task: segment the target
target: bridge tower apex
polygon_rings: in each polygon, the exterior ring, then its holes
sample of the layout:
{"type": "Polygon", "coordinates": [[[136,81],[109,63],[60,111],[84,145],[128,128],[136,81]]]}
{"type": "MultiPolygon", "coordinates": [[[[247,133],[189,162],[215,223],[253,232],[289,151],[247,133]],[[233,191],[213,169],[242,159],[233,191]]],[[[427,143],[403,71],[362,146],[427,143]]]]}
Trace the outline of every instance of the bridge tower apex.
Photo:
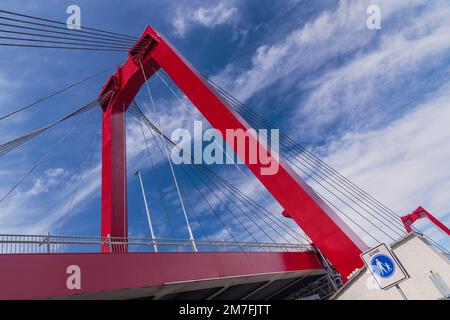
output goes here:
{"type": "MultiPolygon", "coordinates": [[[[246,159],[244,150],[240,150],[233,141],[227,141],[226,129],[246,130],[251,127],[240,115],[236,113],[221,95],[212,88],[195,68],[161,35],[149,25],[138,41],[129,51],[127,60],[108,81],[103,88],[99,98],[103,110],[102,143],[102,236],[127,237],[126,151],[125,120],[124,114],[145,81],[161,68],[166,73],[213,127],[219,132],[227,143],[241,159],[246,159]]],[[[251,144],[255,144],[279,164],[279,171],[272,175],[263,175],[265,165],[258,160],[257,164],[244,162],[248,168],[282,206],[287,216],[291,217],[302,229],[343,277],[344,281],[348,275],[363,264],[359,254],[369,248],[350,228],[287,163],[271,154],[267,147],[252,136],[251,144]]],[[[107,253],[109,249],[105,247],[103,251],[107,253]]]]}

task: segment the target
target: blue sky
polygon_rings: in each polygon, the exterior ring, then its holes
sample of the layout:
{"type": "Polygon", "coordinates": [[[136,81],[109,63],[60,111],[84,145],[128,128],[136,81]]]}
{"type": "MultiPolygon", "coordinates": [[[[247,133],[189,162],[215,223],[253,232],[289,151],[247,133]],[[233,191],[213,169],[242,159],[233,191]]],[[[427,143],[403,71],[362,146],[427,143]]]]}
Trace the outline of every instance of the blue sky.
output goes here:
{"type": "MultiPolygon", "coordinates": [[[[405,0],[401,1],[303,1],[296,0],[183,1],[47,1],[2,1],[2,9],[65,21],[67,5],[76,4],[81,8],[82,25],[138,36],[148,23],[166,36],[198,70],[217,81],[261,115],[316,153],[364,189],[400,214],[407,214],[422,205],[448,225],[450,221],[450,151],[449,142],[450,96],[450,6],[448,1],[405,0]],[[366,9],[372,3],[381,7],[382,30],[368,30],[366,9]]],[[[98,235],[100,222],[100,190],[99,143],[94,145],[94,152],[88,164],[86,158],[100,124],[100,110],[87,115],[73,136],[9,198],[0,204],[0,233],[54,233],[66,211],[82,168],[87,167],[74,207],[63,228],[63,234],[98,235]]],[[[1,48],[0,53],[0,101],[3,114],[105,68],[121,65],[127,54],[60,51],[54,50],[1,48]]],[[[139,125],[129,117],[128,128],[129,212],[130,235],[149,236],[142,200],[133,172],[142,167],[158,235],[162,237],[187,237],[169,168],[152,142],[151,149],[157,166],[150,168],[139,125]],[[167,212],[172,225],[167,224],[167,212]]],[[[0,124],[3,142],[57,119],[96,97],[111,70],[81,87],[64,94],[0,124]]],[[[62,125],[4,157],[0,163],[0,192],[4,193],[38,160],[52,143],[72,126],[73,122],[62,125]]],[[[187,100],[182,106],[155,78],[150,83],[161,112],[161,121],[166,132],[179,127],[191,128],[193,119],[202,119],[187,100]]],[[[243,179],[234,168],[220,168],[222,174],[256,200],[269,202],[268,207],[277,215],[280,209],[264,192],[253,178],[243,179]]],[[[200,217],[208,219],[208,209],[180,172],[181,182],[200,217]]],[[[219,223],[212,222],[207,228],[211,238],[227,238],[219,223]]],[[[434,239],[443,239],[436,230],[421,224],[434,239]]],[[[145,107],[148,98],[142,89],[137,101],[145,107]]],[[[200,226],[194,223],[195,236],[203,237],[200,226]]],[[[246,240],[242,231],[235,227],[234,233],[246,240]]]]}

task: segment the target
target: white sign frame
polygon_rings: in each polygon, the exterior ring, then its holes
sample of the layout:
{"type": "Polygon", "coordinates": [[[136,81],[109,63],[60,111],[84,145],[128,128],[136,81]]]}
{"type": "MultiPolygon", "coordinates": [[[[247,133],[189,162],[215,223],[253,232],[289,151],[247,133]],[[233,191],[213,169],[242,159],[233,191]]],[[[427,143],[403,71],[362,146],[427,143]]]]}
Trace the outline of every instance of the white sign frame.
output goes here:
{"type": "Polygon", "coordinates": [[[395,255],[392,251],[386,244],[383,243],[361,254],[361,258],[369,271],[372,275],[381,289],[386,290],[410,278],[409,274],[408,274],[403,266],[395,255]],[[371,262],[373,257],[378,254],[382,254],[386,256],[391,259],[394,265],[394,271],[393,275],[388,278],[383,278],[374,272],[371,266],[371,262]]]}

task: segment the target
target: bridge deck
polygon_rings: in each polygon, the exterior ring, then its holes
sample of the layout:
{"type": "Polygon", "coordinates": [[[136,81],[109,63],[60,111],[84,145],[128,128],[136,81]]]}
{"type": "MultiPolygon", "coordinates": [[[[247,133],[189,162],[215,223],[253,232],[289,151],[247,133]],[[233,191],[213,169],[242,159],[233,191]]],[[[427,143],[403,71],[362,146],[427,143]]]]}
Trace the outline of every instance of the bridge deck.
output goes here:
{"type": "Polygon", "coordinates": [[[203,298],[236,299],[259,294],[258,298],[269,298],[282,292],[283,288],[288,289],[325,273],[324,269],[315,253],[311,251],[301,252],[207,252],[197,253],[181,252],[104,254],[96,253],[74,254],[16,254],[0,255],[0,299],[88,298],[135,299],[139,298],[172,299],[181,295],[185,298],[203,298]],[[79,278],[79,287],[76,286],[79,278]],[[265,291],[267,295],[261,296],[265,291]]]}

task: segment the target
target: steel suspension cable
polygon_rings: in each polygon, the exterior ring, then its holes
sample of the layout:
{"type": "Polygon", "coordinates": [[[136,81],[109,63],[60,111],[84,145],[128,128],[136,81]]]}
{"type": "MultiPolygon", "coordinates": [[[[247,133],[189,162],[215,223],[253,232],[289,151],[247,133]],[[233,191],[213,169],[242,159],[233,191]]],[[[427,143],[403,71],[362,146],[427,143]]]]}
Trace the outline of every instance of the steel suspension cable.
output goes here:
{"type": "Polygon", "coordinates": [[[270,212],[248,196],[235,187],[223,178],[204,166],[199,168],[208,176],[212,179],[216,179],[221,186],[227,190],[233,195],[237,197],[240,201],[247,205],[251,207],[253,212],[263,214],[263,216],[269,219],[273,223],[289,234],[290,237],[297,241],[302,242],[302,241],[287,230],[288,229],[308,243],[307,239],[283,220],[277,216],[275,216],[270,212]]]}
{"type": "MultiPolygon", "coordinates": [[[[378,242],[378,239],[374,238],[370,233],[369,231],[368,231],[362,227],[355,221],[344,212],[332,204],[335,209],[339,211],[348,219],[361,229],[363,231],[371,237],[374,241],[378,242]]],[[[154,131],[154,127],[152,126],[148,128],[150,128],[154,131]]],[[[167,142],[168,138],[165,139],[168,144],[170,142],[167,142]]],[[[319,196],[324,197],[319,193],[318,192],[319,196]]],[[[205,169],[207,169],[203,167],[201,167],[199,168],[205,169]]],[[[220,178],[219,176],[215,176],[216,178],[220,178]]],[[[232,191],[236,192],[236,188],[232,191]]],[[[268,211],[269,216],[271,216],[271,215],[268,211]]],[[[305,240],[308,242],[306,238],[305,240]]],[[[201,177],[200,179],[202,179],[201,177]]],[[[173,147],[173,144],[172,145],[173,147]]],[[[214,194],[214,191],[213,192],[214,194]]]]}
{"type": "Polygon", "coordinates": [[[191,211],[194,218],[196,222],[200,227],[201,230],[203,234],[207,240],[210,240],[207,233],[199,219],[195,210],[191,202],[184,191],[184,189],[182,184],[180,181],[180,190],[181,194],[191,211]]]}
{"type": "MultiPolygon", "coordinates": [[[[293,147],[305,154],[310,156],[322,166],[326,169],[330,170],[330,172],[339,176],[344,182],[348,182],[351,187],[352,184],[354,188],[369,197],[378,202],[380,202],[374,198],[368,193],[363,190],[345,177],[341,175],[338,171],[334,169],[325,162],[318,157],[313,153],[303,146],[299,144],[291,138],[285,134],[282,134],[287,141],[291,143],[293,147]]],[[[235,103],[233,104],[240,106],[244,111],[249,113],[258,118],[267,127],[272,128],[273,126],[268,122],[256,113],[249,107],[242,103],[222,88],[220,87],[211,80],[205,77],[203,77],[224,95],[229,99],[235,103]]],[[[398,220],[398,215],[391,210],[397,218],[398,220]]]]}
{"type": "MultiPolygon", "coordinates": [[[[306,174],[306,172],[297,165],[300,165],[311,172],[312,175],[316,176],[324,181],[328,185],[335,189],[347,199],[349,200],[361,209],[389,228],[395,233],[400,236],[404,234],[404,231],[399,220],[400,219],[394,219],[383,211],[379,211],[379,209],[374,207],[363,199],[356,195],[351,191],[349,192],[343,185],[336,181],[333,177],[328,175],[320,170],[316,170],[311,166],[315,166],[307,161],[309,160],[303,161],[297,157],[299,156],[293,152],[293,151],[282,145],[281,148],[287,155],[291,156],[290,161],[295,164],[296,167],[306,174]],[[397,229],[397,231],[392,229],[393,228],[397,229]],[[372,211],[373,213],[369,212],[368,210],[372,211]],[[385,222],[381,221],[382,218],[385,222]],[[334,181],[336,185],[332,183],[334,181]],[[378,216],[381,218],[379,220],[378,216]]],[[[314,177],[313,180],[318,181],[314,177]]],[[[307,176],[312,177],[311,174],[307,176]]]]}
{"type": "MultiPolygon", "coordinates": [[[[245,227],[243,226],[241,221],[238,219],[237,218],[232,211],[230,211],[232,214],[234,218],[241,226],[244,230],[245,231],[247,231],[245,227]]],[[[166,158],[165,152],[164,154],[162,150],[162,149],[157,141],[155,141],[158,147],[163,155],[166,159],[168,161],[170,161],[170,159],[166,158]]],[[[130,112],[137,117],[140,115],[136,115],[135,110],[134,110],[131,108],[130,107],[130,112]]],[[[222,204],[222,205],[226,206],[228,205],[225,205],[219,197],[214,193],[216,197],[222,204]]],[[[161,139],[161,137],[159,134],[159,139],[164,143],[162,144],[166,145],[165,139],[161,139]]],[[[135,106],[135,107],[139,108],[136,103],[135,106]]],[[[250,237],[252,237],[252,236],[249,232],[250,237]]],[[[253,239],[256,241],[256,238],[253,239]]]]}
{"type": "MultiPolygon", "coordinates": [[[[139,121],[147,148],[147,152],[149,156],[153,168],[153,162],[148,145],[145,134],[142,124],[146,124],[154,140],[162,155],[164,156],[162,149],[156,139],[153,133],[155,131],[151,128],[150,128],[143,118],[144,116],[142,112],[134,101],[133,102],[129,109],[128,109],[131,114],[139,121]]],[[[217,214],[212,206],[202,192],[198,188],[194,183],[194,186],[199,193],[206,202],[210,208],[213,213],[218,217],[229,234],[234,241],[237,242],[232,233],[231,233],[226,225],[217,214]]],[[[188,173],[181,167],[186,176],[188,173]]],[[[170,224],[170,219],[167,218],[167,219],[170,224]]],[[[156,134],[160,134],[157,131],[156,134]]]]}
{"type": "Polygon", "coordinates": [[[11,195],[32,173],[55,151],[57,147],[63,143],[72,133],[79,125],[82,122],[83,118],[81,118],[73,125],[71,129],[60,138],[55,144],[50,147],[43,157],[30,168],[22,178],[9,189],[9,191],[4,194],[0,199],[0,203],[1,203],[11,195]]]}
{"type": "MultiPolygon", "coordinates": [[[[78,180],[71,198],[70,199],[68,204],[67,209],[63,217],[60,222],[57,233],[55,234],[58,236],[60,235],[63,227],[69,216],[73,206],[73,203],[77,195],[85,174],[96,144],[100,135],[101,128],[102,126],[100,125],[96,132],[95,137],[93,140],[86,159],[83,165],[82,164],[81,174],[78,180]]],[[[111,98],[111,100],[113,96],[112,94],[111,98]]]]}
{"type": "Polygon", "coordinates": [[[2,116],[0,116],[0,121],[10,117],[20,112],[28,109],[38,104],[58,95],[78,86],[102,74],[111,69],[112,68],[107,68],[100,71],[81,80],[71,84],[53,93],[43,97],[29,104],[19,108],[16,110],[6,114],[2,116]]]}
{"type": "MultiPolygon", "coordinates": [[[[234,166],[244,178],[247,182],[251,182],[249,176],[238,166],[227,152],[219,142],[215,140],[214,141],[216,144],[227,158],[228,160],[229,158],[234,165],[234,166]]],[[[186,106],[184,102],[181,98],[175,91],[168,83],[160,74],[158,70],[154,70],[155,73],[161,81],[184,108],[186,106]]],[[[261,192],[257,189],[256,191],[264,202],[268,205],[271,205],[261,192]]],[[[211,136],[208,138],[212,138],[211,136]]]]}
{"type": "MultiPolygon", "coordinates": [[[[295,167],[301,171],[306,175],[339,200],[350,209],[359,216],[365,220],[374,227],[379,230],[391,240],[395,240],[394,238],[383,230],[379,226],[375,224],[361,213],[348,204],[347,202],[338,196],[332,191],[316,179],[314,178],[299,167],[293,162],[288,159],[287,161],[291,163],[295,167]]],[[[356,225],[374,240],[379,243],[380,239],[374,237],[374,235],[368,230],[364,228],[337,206],[328,198],[316,190],[314,190],[328,205],[332,205],[337,210],[356,225]]]]}
{"type": "Polygon", "coordinates": [[[58,36],[50,34],[35,33],[29,32],[23,32],[11,30],[0,29],[0,33],[12,34],[19,35],[23,35],[35,37],[40,38],[48,38],[55,39],[68,40],[80,42],[90,44],[97,44],[112,45],[119,46],[124,48],[128,48],[131,47],[127,44],[122,43],[118,42],[102,40],[89,40],[82,38],[78,38],[68,37],[58,36]]]}
{"type": "MultiPolygon", "coordinates": [[[[368,220],[361,212],[351,205],[348,201],[343,199],[334,192],[327,187],[322,182],[317,179],[311,174],[304,170],[298,163],[310,170],[312,169],[307,166],[301,162],[295,162],[296,158],[292,159],[288,158],[287,161],[289,162],[300,171],[309,178],[314,181],[341,202],[364,219],[375,227],[379,228],[379,226],[375,225],[372,221],[368,220]]],[[[393,229],[390,224],[386,224],[382,221],[376,216],[369,212],[353,199],[351,198],[345,193],[334,185],[330,183],[326,176],[324,177],[320,174],[316,173],[317,176],[322,179],[328,185],[335,189],[341,194],[361,209],[367,213],[384,226],[388,228],[398,236],[402,236],[402,234],[393,229]]],[[[385,235],[392,239],[391,236],[380,229],[385,235]]],[[[289,151],[282,147],[282,151],[283,150],[287,152],[289,151]]],[[[328,203],[332,202],[326,198],[325,199],[328,203]]],[[[372,208],[369,209],[373,210],[372,208]]]]}
{"type": "MultiPolygon", "coordinates": [[[[199,224],[200,228],[201,228],[202,232],[208,240],[210,240],[209,239],[208,235],[203,227],[203,226],[198,219],[198,218],[192,205],[186,196],[182,188],[181,183],[180,185],[180,190],[182,193],[183,198],[187,200],[188,205],[193,213],[193,215],[196,220],[197,224],[199,224]]],[[[160,151],[163,157],[165,157],[164,153],[157,140],[152,130],[150,130],[152,137],[153,138],[155,143],[160,151]]],[[[141,126],[143,122],[138,118],[137,118],[141,126]]],[[[138,117],[136,116],[138,115],[134,114],[135,117],[138,117]]]]}
{"type": "MultiPolygon", "coordinates": [[[[216,179],[215,181],[213,177],[210,177],[211,180],[214,181],[213,183],[217,190],[220,190],[232,203],[236,203],[232,197],[234,197],[245,206],[249,204],[244,201],[235,193],[226,186],[222,184],[216,179]],[[226,189],[230,193],[224,194],[226,189]]],[[[289,243],[290,241],[272,225],[264,219],[267,216],[263,215],[262,218],[263,218],[262,222],[263,222],[273,231],[278,235],[289,243]]],[[[260,212],[256,210],[251,205],[250,207],[246,207],[257,219],[261,218],[259,215],[260,212]]],[[[259,220],[254,220],[255,225],[257,225],[260,230],[262,230],[265,235],[274,243],[276,242],[270,235],[260,227],[256,221],[261,221],[259,220]]],[[[200,172],[196,175],[203,181],[202,176],[209,177],[204,172],[200,172]]],[[[297,241],[301,241],[293,236],[290,236],[297,241]]],[[[246,215],[250,221],[252,221],[250,217],[246,215]]],[[[277,224],[276,222],[275,220],[275,224],[277,224]]]]}
{"type": "MultiPolygon", "coordinates": [[[[156,144],[157,144],[160,149],[161,152],[166,161],[171,162],[171,161],[166,152],[163,152],[163,149],[166,151],[167,150],[167,146],[166,143],[163,138],[159,134],[159,138],[163,143],[163,148],[160,148],[159,145],[160,144],[156,142],[156,144]]],[[[233,212],[234,211],[230,211],[236,221],[240,224],[243,229],[243,230],[248,232],[246,228],[244,227],[242,223],[236,216],[233,212]]],[[[223,205],[226,206],[222,201],[220,198],[218,198],[220,202],[222,202],[223,205]]],[[[129,109],[132,114],[133,114],[133,109],[129,109]]],[[[253,238],[256,242],[256,238],[253,237],[253,238]]],[[[250,237],[252,237],[252,236],[249,232],[250,237]]],[[[137,106],[136,103],[135,106],[137,106]]]]}
{"type": "MultiPolygon", "coordinates": [[[[181,165],[183,172],[188,179],[194,187],[196,190],[207,204],[210,209],[218,219],[221,223],[224,228],[231,237],[232,241],[238,242],[226,224],[221,217],[220,214],[217,213],[215,209],[207,198],[199,188],[196,183],[194,183],[192,178],[187,171],[181,165]]],[[[214,195],[221,203],[221,200],[216,194],[214,191],[210,190],[210,194],[214,194],[214,195]]]]}
{"type": "Polygon", "coordinates": [[[393,227],[403,232],[403,230],[400,225],[402,224],[399,219],[391,216],[385,212],[381,209],[381,213],[379,208],[374,207],[371,203],[366,201],[366,199],[362,199],[357,195],[350,190],[347,189],[345,185],[342,184],[333,177],[318,168],[316,169],[316,164],[311,162],[306,158],[298,158],[299,155],[289,148],[281,145],[282,150],[292,157],[291,160],[295,161],[311,171],[312,174],[317,176],[322,179],[328,184],[339,191],[342,194],[351,201],[367,212],[367,209],[362,208],[360,204],[353,199],[359,200],[367,208],[375,213],[380,215],[385,221],[389,223],[388,220],[394,223],[393,227]],[[333,181],[341,188],[338,188],[329,181],[333,181]],[[352,195],[354,199],[348,198],[348,194],[352,195]],[[343,193],[347,191],[350,193],[343,193]]]}
{"type": "MultiPolygon", "coordinates": [[[[257,242],[257,240],[252,233],[249,232],[248,228],[246,228],[243,222],[234,214],[233,210],[229,210],[230,214],[231,212],[232,217],[244,231],[245,232],[255,241],[257,242]]],[[[215,190],[209,188],[210,193],[215,196],[222,206],[228,209],[230,205],[225,203],[217,194],[215,190]]],[[[199,189],[198,188],[194,182],[194,181],[189,178],[188,179],[195,187],[197,191],[199,189]]],[[[222,218],[219,218],[220,220],[227,230],[229,230],[222,218]]],[[[185,174],[185,176],[189,176],[188,175],[185,169],[181,166],[181,168],[185,174]]],[[[229,231],[232,238],[236,241],[237,241],[235,237],[233,236],[232,232],[229,231]]],[[[229,199],[225,193],[221,190],[220,190],[225,197],[229,199]]],[[[165,141],[161,141],[165,144],[167,144],[167,142],[165,141]]],[[[205,181],[201,181],[206,185],[207,185],[205,181]]],[[[182,187],[180,182],[180,184],[180,190],[182,187]]],[[[210,205],[209,201],[206,202],[210,205]]],[[[239,206],[238,209],[242,210],[239,206]]],[[[220,217],[220,214],[216,216],[220,217]]],[[[215,209],[213,212],[216,213],[215,209]]],[[[229,202],[233,203],[232,201],[229,202]]]]}
{"type": "MultiPolygon", "coordinates": [[[[220,186],[215,182],[217,181],[212,180],[212,182],[215,186],[217,190],[224,194],[227,198],[241,213],[245,215],[248,221],[253,222],[253,225],[257,227],[262,233],[274,243],[276,243],[276,241],[261,227],[257,221],[261,221],[262,220],[257,220],[253,221],[247,212],[243,210],[241,206],[235,201],[230,197],[225,194],[224,189],[220,188],[220,186]]],[[[248,229],[243,223],[241,223],[242,227],[250,234],[253,239],[257,242],[256,238],[248,229]]],[[[266,223],[269,227],[269,228],[273,229],[273,227],[265,221],[263,219],[262,222],[266,223]]],[[[280,235],[283,237],[285,236],[280,235]]],[[[229,211],[232,212],[234,211],[229,211]]]]}
{"type": "Polygon", "coordinates": [[[205,173],[213,179],[216,179],[221,186],[227,190],[233,195],[237,197],[242,203],[249,205],[256,214],[260,213],[267,218],[281,229],[286,232],[287,231],[290,237],[297,241],[302,242],[302,241],[287,230],[288,229],[308,243],[308,240],[294,229],[288,224],[280,218],[274,215],[248,196],[219,176],[213,173],[212,171],[205,167],[201,167],[204,173],[205,173]]]}
{"type": "Polygon", "coordinates": [[[119,45],[101,45],[95,44],[95,45],[88,43],[80,43],[74,42],[58,41],[48,40],[29,38],[20,38],[14,37],[0,36],[0,39],[5,40],[21,41],[28,42],[33,42],[54,44],[61,45],[59,44],[66,45],[81,46],[84,48],[110,49],[121,50],[127,51],[127,47],[119,45]]]}
{"type": "MultiPolygon", "coordinates": [[[[308,169],[313,170],[301,162],[296,162],[295,163],[295,159],[288,158],[287,161],[309,178],[314,181],[337,199],[365,220],[375,227],[380,229],[380,231],[393,240],[393,238],[383,230],[377,225],[376,225],[350,204],[328,188],[311,174],[306,171],[299,166],[299,163],[304,166],[308,169]]],[[[398,236],[404,235],[393,229],[390,224],[387,224],[382,221],[376,216],[364,209],[360,204],[350,197],[340,189],[330,183],[330,181],[320,175],[316,172],[312,171],[312,173],[317,175],[320,179],[321,177],[325,183],[335,189],[345,197],[357,206],[363,210],[380,223],[385,226],[398,236]]],[[[326,200],[329,204],[333,202],[322,195],[320,196],[326,200]]],[[[281,149],[289,153],[286,149],[283,148],[281,149]]],[[[344,211],[338,210],[342,213],[344,211]]],[[[347,219],[349,217],[346,215],[347,219]]],[[[382,216],[384,219],[386,217],[382,216]]],[[[394,225],[394,227],[398,227],[394,225]]]]}
{"type": "Polygon", "coordinates": [[[78,50],[81,51],[90,51],[117,52],[127,52],[127,50],[117,49],[103,49],[99,48],[79,47],[75,47],[55,46],[39,45],[35,45],[7,43],[0,43],[0,46],[7,47],[23,47],[34,48],[55,49],[78,50]]]}
{"type": "MultiPolygon", "coordinates": [[[[149,147],[147,138],[141,121],[138,120],[138,121],[140,125],[141,129],[144,139],[146,145],[148,158],[150,163],[151,169],[155,168],[154,162],[150,152],[150,148],[149,147]]],[[[163,211],[169,227],[169,232],[172,239],[174,238],[173,231],[172,232],[173,227],[167,210],[165,202],[163,200],[163,211]]],[[[156,179],[157,189],[162,199],[162,194],[161,192],[162,188],[160,184],[158,179],[156,179]]],[[[151,131],[150,131],[152,135],[153,137],[153,132],[151,131]]],[[[155,139],[154,136],[153,139],[155,139]]]]}
{"type": "MultiPolygon", "coordinates": [[[[375,225],[373,222],[368,219],[357,210],[353,207],[350,205],[344,200],[338,196],[333,192],[327,188],[321,183],[316,179],[310,175],[308,175],[323,187],[326,188],[327,191],[331,193],[338,199],[346,205],[353,211],[364,219],[371,224],[376,228],[379,228],[379,226],[375,225]]],[[[173,90],[167,83],[159,74],[156,70],[155,71],[161,80],[169,89],[173,94],[177,97],[176,93],[173,90]]],[[[384,230],[380,229],[380,231],[388,237],[388,238],[393,239],[388,233],[384,232],[384,230]]],[[[377,241],[370,233],[360,226],[359,227],[364,230],[365,230],[366,233],[375,240],[377,241]]],[[[392,230],[390,226],[386,225],[388,228],[392,230]]],[[[342,212],[342,209],[338,211],[342,212]]],[[[298,167],[297,165],[298,169],[302,169],[298,167]]],[[[347,214],[345,216],[348,218],[347,214]]],[[[326,202],[330,202],[329,200],[326,202]]]]}
{"type": "MultiPolygon", "coordinates": [[[[240,200],[249,201],[251,206],[257,210],[256,213],[260,212],[265,213],[270,220],[279,226],[277,219],[283,225],[284,225],[292,231],[302,237],[302,235],[297,233],[298,232],[278,217],[275,217],[263,207],[258,204],[234,187],[221,177],[217,175],[212,171],[205,166],[198,167],[203,171],[207,173],[207,175],[218,181],[221,185],[221,187],[226,189],[230,191],[232,195],[239,196],[240,200]]],[[[151,131],[155,131],[159,135],[163,134],[165,142],[173,147],[177,147],[175,143],[174,143],[166,136],[155,126],[149,121],[138,107],[134,106],[134,107],[129,109],[131,113],[145,123],[151,131]]],[[[299,239],[292,235],[289,235],[294,239],[301,242],[299,239]]],[[[197,176],[197,173],[194,169],[193,171],[197,176]]],[[[307,243],[309,241],[305,238],[304,238],[307,243]]],[[[205,184],[207,187],[209,186],[206,182],[205,184]]],[[[285,232],[287,230],[282,227],[285,232]]],[[[210,190],[211,194],[214,192],[210,190]]]]}
{"type": "Polygon", "coordinates": [[[435,246],[444,253],[446,254],[450,254],[450,253],[446,248],[435,241],[429,236],[425,234],[418,228],[414,226],[411,226],[411,229],[416,233],[420,235],[426,239],[428,241],[435,246]]]}
{"type": "MultiPolygon", "coordinates": [[[[186,222],[190,238],[194,251],[197,252],[197,248],[195,244],[194,237],[190,225],[189,219],[187,215],[183,200],[180,191],[177,178],[171,161],[170,161],[168,152],[166,144],[164,144],[164,149],[171,171],[174,182],[176,187],[180,202],[186,222]]],[[[157,122],[158,126],[160,122],[159,120],[159,116],[157,112],[151,91],[148,83],[146,74],[141,61],[139,60],[142,73],[147,90],[154,113],[156,117],[157,122]]]]}
{"type": "MultiPolygon", "coordinates": [[[[0,13],[2,13],[33,19],[35,20],[44,21],[67,26],[67,23],[62,22],[44,18],[42,18],[30,15],[4,10],[0,10],[0,13]]],[[[111,34],[115,35],[129,39],[136,39],[136,37],[124,34],[108,31],[90,27],[86,27],[84,25],[82,29],[96,31],[109,34],[110,36],[111,34]]]]}
{"type": "Polygon", "coordinates": [[[13,150],[46,131],[65,121],[69,119],[92,109],[98,104],[98,100],[93,100],[95,101],[89,103],[66,116],[43,127],[32,132],[22,136],[0,145],[0,157],[3,156],[13,150]]]}
{"type": "MultiPolygon", "coordinates": [[[[93,36],[90,36],[82,34],[76,34],[69,32],[57,31],[49,29],[43,28],[39,28],[14,24],[10,23],[0,22],[0,26],[11,28],[15,30],[19,29],[23,30],[27,30],[43,32],[46,34],[53,34],[62,35],[79,38],[83,39],[94,40],[100,40],[104,42],[114,43],[129,46],[133,45],[133,43],[114,40],[109,38],[93,36]]],[[[0,20],[2,20],[1,16],[0,20]]],[[[63,30],[67,31],[66,29],[63,30]]]]}
{"type": "MultiPolygon", "coordinates": [[[[298,149],[299,147],[301,153],[307,156],[306,160],[308,163],[308,156],[312,156],[313,161],[312,165],[316,165],[318,162],[320,167],[326,169],[327,174],[331,173],[330,179],[334,180],[336,175],[341,180],[346,179],[342,182],[344,182],[346,186],[352,188],[356,192],[357,192],[367,200],[373,205],[374,204],[373,197],[372,197],[364,191],[355,185],[346,178],[341,175],[335,170],[325,163],[319,158],[310,152],[305,148],[294,141],[286,135],[281,134],[282,137],[298,149]]],[[[261,123],[265,126],[273,127],[268,122],[261,118],[252,110],[241,103],[213,82],[207,79],[221,94],[225,95],[225,99],[235,107],[237,106],[238,112],[239,110],[250,113],[250,117],[255,119],[261,123]],[[242,107],[238,110],[240,105],[242,107]]],[[[400,223],[398,216],[394,213],[395,217],[389,216],[396,223],[400,223]]],[[[385,208],[380,207],[380,205],[375,202],[375,205],[385,213],[386,211],[385,208]]],[[[391,212],[387,212],[388,213],[392,213],[392,209],[391,212]]]]}
{"type": "MultiPolygon", "coordinates": [[[[180,191],[183,198],[186,202],[191,210],[192,213],[204,236],[205,236],[208,241],[210,239],[209,238],[203,226],[198,219],[197,215],[191,203],[187,197],[186,196],[182,186],[180,182],[180,191]]],[[[146,138],[145,133],[143,129],[142,123],[143,122],[139,121],[140,126],[142,131],[146,146],[148,154],[151,160],[151,156],[150,152],[146,138]]],[[[157,142],[153,134],[152,135],[155,140],[155,144],[157,142]]],[[[132,105],[135,103],[133,100],[132,105]]],[[[160,149],[160,150],[162,154],[162,149],[160,149]]],[[[153,163],[152,159],[151,162],[153,163]]]]}
{"type": "MultiPolygon", "coordinates": [[[[221,185],[221,188],[217,188],[220,190],[227,189],[225,190],[230,190],[231,194],[236,196],[241,194],[238,189],[230,189],[228,185],[223,184],[224,180],[205,167],[201,165],[200,169],[204,169],[213,179],[218,181],[221,185]]],[[[137,106],[128,110],[147,125],[151,131],[154,131],[161,135],[161,131],[159,130],[153,125],[150,122],[140,110],[141,109],[135,110],[137,106]]],[[[173,147],[176,146],[170,139],[164,136],[165,141],[173,147]]],[[[273,220],[273,215],[268,212],[268,216],[275,224],[279,225],[276,220],[273,220]]],[[[248,200],[248,196],[247,198],[241,196],[240,201],[244,200],[248,200]]],[[[200,178],[208,188],[210,186],[200,177],[200,178]]],[[[292,228],[281,220],[279,220],[289,228],[292,228]]],[[[297,241],[300,241],[295,237],[291,235],[290,236],[297,241]]],[[[194,169],[193,171],[197,176],[198,174],[194,169]]],[[[215,194],[213,190],[210,189],[211,193],[215,194]]],[[[252,210],[255,214],[259,212],[252,210]]],[[[297,233],[296,231],[292,229],[293,233],[297,233]]],[[[277,232],[277,233],[283,237],[283,235],[277,232]]],[[[225,194],[224,194],[227,198],[229,197],[225,194]]],[[[287,230],[283,228],[284,232],[287,230]]],[[[273,228],[270,224],[269,227],[273,228]]],[[[254,204],[250,203],[254,206],[254,204]]],[[[220,198],[219,199],[221,202],[220,198]]]]}
{"type": "MultiPolygon", "coordinates": [[[[6,29],[1,29],[3,33],[9,34],[24,35],[40,38],[46,38],[61,39],[75,41],[88,44],[97,43],[108,45],[112,45],[119,46],[126,48],[130,48],[132,44],[114,41],[113,40],[95,37],[76,35],[69,33],[50,30],[40,28],[36,28],[0,22],[0,26],[8,28],[6,29]],[[28,32],[30,31],[37,31],[40,33],[28,32]]],[[[39,39],[43,41],[43,39],[39,39]]]]}
{"type": "Polygon", "coordinates": [[[66,27],[61,27],[48,24],[29,21],[21,19],[11,18],[0,16],[0,20],[4,20],[9,21],[22,23],[28,25],[32,25],[54,29],[68,31],[68,33],[74,35],[74,36],[78,36],[89,37],[86,34],[98,36],[97,38],[106,40],[110,39],[114,39],[118,41],[131,44],[134,43],[134,40],[128,39],[124,39],[117,37],[113,35],[109,35],[101,34],[93,32],[80,30],[75,29],[71,30],[66,27]],[[104,38],[102,37],[107,37],[108,38],[104,38]]]}

